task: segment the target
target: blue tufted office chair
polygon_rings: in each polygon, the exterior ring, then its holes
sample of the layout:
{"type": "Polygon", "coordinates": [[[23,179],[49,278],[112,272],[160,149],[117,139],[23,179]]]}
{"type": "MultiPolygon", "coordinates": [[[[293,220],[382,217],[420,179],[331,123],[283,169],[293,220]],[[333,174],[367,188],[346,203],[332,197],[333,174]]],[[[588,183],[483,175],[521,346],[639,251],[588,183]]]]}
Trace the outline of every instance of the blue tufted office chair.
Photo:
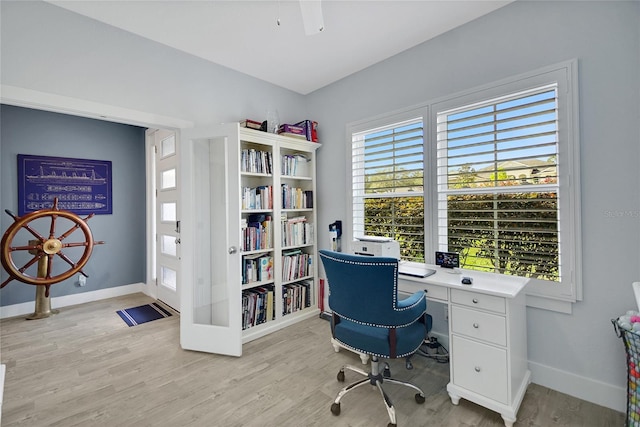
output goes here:
{"type": "Polygon", "coordinates": [[[394,258],[361,256],[329,251],[321,249],[320,255],[327,276],[329,287],[329,306],[332,311],[331,328],[333,338],[345,347],[371,356],[371,371],[367,372],[355,366],[343,365],[336,378],[343,383],[345,379],[345,369],[360,373],[364,378],[343,388],[338,394],[331,407],[333,415],[340,415],[340,400],[349,392],[365,384],[376,385],[383,398],[390,420],[388,427],[396,426],[395,410],[391,400],[383,388],[383,383],[392,383],[406,386],[416,390],[415,399],[417,403],[424,403],[425,397],[421,389],[412,384],[388,377],[388,364],[382,375],[379,368],[379,358],[408,358],[419,349],[431,327],[431,317],[426,312],[426,301],[424,292],[418,292],[403,300],[398,299],[398,260],[394,258]]]}

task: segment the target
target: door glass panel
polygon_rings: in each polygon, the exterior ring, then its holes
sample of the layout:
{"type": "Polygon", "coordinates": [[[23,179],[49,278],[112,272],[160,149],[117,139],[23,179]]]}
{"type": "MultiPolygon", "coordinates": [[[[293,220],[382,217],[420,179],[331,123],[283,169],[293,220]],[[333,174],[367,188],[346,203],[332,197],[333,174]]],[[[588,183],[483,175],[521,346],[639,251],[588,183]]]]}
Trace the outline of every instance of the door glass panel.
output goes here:
{"type": "Polygon", "coordinates": [[[177,251],[176,236],[162,235],[161,238],[161,252],[166,255],[173,256],[177,256],[177,251]]]}
{"type": "Polygon", "coordinates": [[[229,308],[230,301],[228,283],[228,274],[229,263],[228,242],[225,228],[219,225],[226,223],[227,211],[226,197],[228,176],[225,163],[227,141],[213,142],[205,140],[195,143],[193,173],[198,179],[194,182],[196,198],[195,207],[196,229],[199,236],[212,236],[212,227],[216,227],[215,239],[203,238],[197,240],[195,255],[195,281],[193,288],[194,323],[226,327],[230,327],[229,308]]]}
{"type": "Polygon", "coordinates": [[[164,286],[176,290],[177,275],[175,270],[162,266],[161,269],[161,278],[160,283],[164,286]]]}
{"type": "Polygon", "coordinates": [[[161,141],[161,156],[162,158],[175,154],[175,136],[173,135],[167,138],[166,138],[161,141]]]}
{"type": "Polygon", "coordinates": [[[174,202],[162,202],[161,205],[161,221],[165,222],[172,221],[176,221],[177,217],[176,213],[177,211],[177,204],[174,202]]]}
{"type": "Polygon", "coordinates": [[[176,186],[176,170],[174,167],[173,169],[169,169],[162,172],[161,175],[161,189],[166,189],[175,188],[176,186]]]}

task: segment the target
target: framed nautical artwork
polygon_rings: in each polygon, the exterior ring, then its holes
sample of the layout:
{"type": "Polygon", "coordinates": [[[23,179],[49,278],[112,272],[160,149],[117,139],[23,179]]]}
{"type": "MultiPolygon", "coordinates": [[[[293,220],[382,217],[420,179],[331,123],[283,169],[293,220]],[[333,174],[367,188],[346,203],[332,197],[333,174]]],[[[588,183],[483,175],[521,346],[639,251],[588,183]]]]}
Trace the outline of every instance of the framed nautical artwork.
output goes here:
{"type": "Polygon", "coordinates": [[[112,214],[112,162],[108,161],[29,155],[18,154],[18,188],[19,216],[38,210],[53,208],[54,198],[58,198],[58,209],[70,211],[78,215],[99,214],[112,214]]]}

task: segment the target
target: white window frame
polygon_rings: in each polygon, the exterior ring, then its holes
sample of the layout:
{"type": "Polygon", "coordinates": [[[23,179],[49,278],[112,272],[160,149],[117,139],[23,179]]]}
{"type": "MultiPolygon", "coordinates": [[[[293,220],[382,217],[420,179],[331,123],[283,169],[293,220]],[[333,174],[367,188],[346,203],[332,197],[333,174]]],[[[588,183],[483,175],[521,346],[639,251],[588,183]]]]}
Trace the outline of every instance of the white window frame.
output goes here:
{"type": "MultiPolygon", "coordinates": [[[[358,230],[355,234],[353,229],[354,219],[354,213],[352,209],[354,198],[354,185],[360,185],[353,181],[352,155],[353,143],[353,135],[372,131],[376,129],[384,128],[396,124],[422,118],[423,126],[427,116],[425,108],[421,107],[413,108],[397,111],[393,113],[379,116],[358,122],[347,124],[346,137],[347,181],[348,191],[346,192],[347,220],[345,229],[343,231],[343,241],[350,245],[357,235],[363,234],[358,230]]],[[[426,204],[426,182],[423,195],[426,204]]]]}
{"type": "MultiPolygon", "coordinates": [[[[565,313],[572,313],[572,303],[582,300],[582,266],[580,169],[578,79],[578,61],[574,59],[449,96],[430,101],[420,105],[347,125],[346,139],[348,188],[347,197],[348,224],[353,225],[352,204],[352,176],[351,163],[352,135],[407,120],[422,115],[425,141],[424,203],[425,207],[425,260],[438,249],[437,220],[437,210],[429,208],[437,206],[438,196],[437,188],[436,141],[436,126],[438,112],[449,110],[553,83],[558,84],[558,151],[560,231],[560,251],[562,258],[562,273],[560,282],[549,282],[532,279],[526,289],[528,306],[542,308],[565,313]]],[[[347,225],[344,235],[349,243],[353,240],[352,227],[347,225]]]]}
{"type": "MultiPolygon", "coordinates": [[[[420,158],[420,170],[424,175],[424,138],[422,126],[424,122],[421,113],[409,120],[394,123],[390,126],[386,126],[370,129],[362,133],[354,133],[352,139],[352,171],[357,170],[352,175],[352,210],[353,218],[351,222],[353,226],[353,233],[355,238],[365,236],[365,213],[367,201],[375,199],[396,200],[411,197],[418,197],[424,200],[424,191],[400,191],[394,186],[393,190],[378,191],[374,194],[366,192],[367,166],[367,161],[375,161],[371,158],[367,159],[366,141],[371,135],[383,133],[385,136],[378,136],[375,143],[378,150],[384,146],[386,150],[393,148],[393,157],[384,156],[385,160],[392,159],[393,171],[394,175],[399,172],[395,167],[402,168],[415,165],[413,158],[420,158]],[[399,148],[398,144],[402,145],[411,141],[415,142],[415,147],[412,143],[411,148],[420,147],[421,153],[409,154],[406,151],[408,147],[399,148]],[[421,132],[420,136],[407,138],[407,127],[411,128],[410,133],[421,132]],[[379,139],[391,139],[383,144],[379,139]],[[419,123],[420,129],[411,127],[419,123]],[[406,129],[399,134],[394,131],[406,129]],[[394,130],[393,134],[386,133],[394,130]]],[[[410,233],[410,229],[400,226],[395,231],[401,234],[410,233]]],[[[419,187],[424,188],[424,179],[419,187]]],[[[424,246],[424,237],[419,240],[424,246]]],[[[401,255],[404,249],[401,242],[401,255]]],[[[394,218],[402,222],[401,217],[394,218]]],[[[421,227],[424,232],[424,220],[421,227]]],[[[424,249],[419,255],[424,256],[424,249]]],[[[376,153],[370,153],[375,158],[376,153]]],[[[412,238],[408,234],[406,238],[412,238]]],[[[424,206],[422,211],[424,216],[424,206]]]]}

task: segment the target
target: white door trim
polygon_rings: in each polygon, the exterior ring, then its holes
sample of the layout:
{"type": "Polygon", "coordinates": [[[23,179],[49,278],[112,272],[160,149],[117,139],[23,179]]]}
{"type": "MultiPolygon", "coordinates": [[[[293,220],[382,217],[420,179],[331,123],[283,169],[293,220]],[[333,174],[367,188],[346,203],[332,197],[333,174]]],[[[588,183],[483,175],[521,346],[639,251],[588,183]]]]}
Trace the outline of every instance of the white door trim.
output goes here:
{"type": "Polygon", "coordinates": [[[154,261],[156,248],[155,209],[155,157],[154,152],[155,148],[154,135],[157,129],[148,129],[145,132],[145,147],[146,193],[146,255],[146,284],[144,293],[155,299],[158,299],[158,290],[157,279],[153,280],[156,274],[154,261]]]}
{"type": "Polygon", "coordinates": [[[175,130],[194,127],[194,123],[183,119],[130,109],[112,105],[106,104],[44,92],[7,85],[0,85],[0,102],[4,104],[49,111],[120,123],[152,128],[162,128],[175,130]]]}

